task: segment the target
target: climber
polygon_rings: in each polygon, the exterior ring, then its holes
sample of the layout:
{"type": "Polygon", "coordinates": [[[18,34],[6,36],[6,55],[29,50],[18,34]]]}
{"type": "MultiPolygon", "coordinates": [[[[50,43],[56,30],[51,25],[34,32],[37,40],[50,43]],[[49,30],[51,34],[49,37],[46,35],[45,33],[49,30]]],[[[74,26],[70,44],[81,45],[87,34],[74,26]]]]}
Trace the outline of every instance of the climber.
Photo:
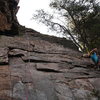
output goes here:
{"type": "Polygon", "coordinates": [[[95,48],[88,53],[89,54],[84,54],[83,57],[87,58],[87,57],[91,58],[97,68],[99,69],[100,65],[100,58],[99,57],[97,48],[95,48]]]}

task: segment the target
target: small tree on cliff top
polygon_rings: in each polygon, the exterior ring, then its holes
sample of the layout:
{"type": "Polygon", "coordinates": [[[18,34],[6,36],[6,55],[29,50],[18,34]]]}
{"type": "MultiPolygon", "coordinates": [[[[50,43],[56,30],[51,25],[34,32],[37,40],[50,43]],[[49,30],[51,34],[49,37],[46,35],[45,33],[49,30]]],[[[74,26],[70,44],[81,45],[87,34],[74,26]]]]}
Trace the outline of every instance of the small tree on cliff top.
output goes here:
{"type": "Polygon", "coordinates": [[[76,45],[77,46],[83,51],[85,51],[99,45],[100,37],[100,10],[99,1],[95,0],[54,0],[50,3],[50,7],[56,10],[53,11],[55,11],[54,14],[51,14],[47,13],[43,10],[42,9],[37,11],[37,12],[38,13],[33,15],[33,19],[37,19],[38,21],[43,23],[51,29],[51,30],[56,31],[60,33],[63,32],[61,33],[67,37],[71,37],[70,38],[76,45]],[[60,20],[56,22],[56,19],[60,20]]]}

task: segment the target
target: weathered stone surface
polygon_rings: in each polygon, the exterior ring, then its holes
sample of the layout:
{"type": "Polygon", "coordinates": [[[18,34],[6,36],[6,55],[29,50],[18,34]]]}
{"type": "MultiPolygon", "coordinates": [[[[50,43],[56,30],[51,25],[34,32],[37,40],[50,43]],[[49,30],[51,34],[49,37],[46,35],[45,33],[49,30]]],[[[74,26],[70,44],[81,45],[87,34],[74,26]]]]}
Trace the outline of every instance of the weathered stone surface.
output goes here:
{"type": "Polygon", "coordinates": [[[10,30],[11,26],[12,25],[8,23],[7,20],[6,16],[1,12],[0,13],[0,30],[2,31],[6,30],[10,30]]]}
{"type": "Polygon", "coordinates": [[[3,65],[5,66],[0,66],[0,100],[10,100],[11,99],[10,94],[11,93],[7,92],[11,90],[11,82],[10,77],[9,66],[7,65],[8,66],[3,65]],[[6,95],[9,94],[9,96],[6,95]]]}
{"type": "Polygon", "coordinates": [[[47,41],[42,40],[35,37],[35,39],[29,36],[27,40],[26,35],[24,36],[26,37],[22,36],[12,37],[2,36],[0,40],[1,44],[0,45],[0,56],[2,59],[2,61],[9,63],[9,67],[4,65],[0,67],[0,80],[2,80],[0,89],[2,90],[0,93],[0,97],[5,100],[8,100],[12,98],[15,100],[24,100],[28,97],[28,100],[96,100],[99,98],[100,86],[99,84],[100,72],[92,67],[91,65],[93,64],[90,59],[85,59],[81,57],[81,53],[68,48],[65,48],[60,45],[53,43],[52,44],[47,41]]]}
{"type": "Polygon", "coordinates": [[[25,88],[24,84],[20,81],[16,83],[13,87],[13,97],[20,100],[25,100],[26,98],[25,88]]]}
{"type": "Polygon", "coordinates": [[[60,68],[59,68],[58,64],[54,63],[44,63],[40,64],[42,63],[37,63],[36,65],[36,69],[42,71],[46,72],[44,71],[49,72],[51,71],[52,72],[60,72],[60,68]]]}
{"type": "Polygon", "coordinates": [[[73,95],[71,90],[70,89],[66,84],[62,83],[56,83],[56,86],[55,91],[59,99],[60,100],[75,100],[74,95],[73,95]]]}
{"type": "Polygon", "coordinates": [[[8,64],[8,50],[9,52],[8,48],[0,48],[0,64],[8,64]]]}
{"type": "Polygon", "coordinates": [[[19,26],[16,16],[16,11],[18,7],[17,8],[18,3],[14,0],[0,0],[0,34],[4,34],[9,35],[7,34],[11,35],[16,34],[18,34],[18,24],[19,26]],[[11,33],[9,34],[9,32],[12,32],[12,34],[11,33]]]}
{"type": "Polygon", "coordinates": [[[31,34],[31,37],[35,37],[34,38],[38,37],[38,39],[41,39],[47,41],[52,44],[54,43],[62,46],[66,48],[66,47],[69,48],[73,49],[77,51],[78,50],[78,46],[77,48],[76,45],[70,40],[66,40],[66,38],[61,38],[53,36],[49,36],[49,39],[47,34],[46,36],[45,34],[43,35],[39,33],[37,33],[37,31],[27,28],[26,32],[29,34],[31,34]]]}
{"type": "MultiPolygon", "coordinates": [[[[92,66],[94,66],[90,59],[86,59],[82,58],[82,53],[78,52],[80,51],[74,51],[78,49],[77,48],[73,43],[64,39],[56,38],[51,36],[45,36],[33,30],[27,29],[21,27],[23,31],[20,36],[9,37],[7,36],[0,36],[0,100],[99,100],[100,98],[100,71],[99,71],[92,66]],[[64,44],[62,43],[57,43],[62,41],[64,40],[64,44]]],[[[0,33],[4,32],[4,33],[8,32],[8,30],[15,30],[16,33],[16,25],[12,21],[16,22],[16,17],[15,15],[18,9],[17,5],[19,0],[1,0],[0,3],[0,33]]],[[[14,31],[9,31],[12,35],[14,31]]]]}
{"type": "Polygon", "coordinates": [[[0,51],[1,49],[0,57],[6,62],[9,63],[9,67],[7,66],[0,67],[0,80],[2,80],[0,89],[2,90],[0,93],[0,97],[5,100],[8,100],[12,98],[15,100],[24,100],[28,97],[28,100],[96,100],[99,98],[99,94],[100,88],[99,90],[100,85],[99,84],[100,72],[92,67],[91,65],[93,64],[90,59],[85,59],[81,57],[81,53],[68,48],[65,48],[60,45],[53,43],[52,44],[47,41],[42,40],[35,37],[35,39],[29,36],[27,40],[26,35],[24,36],[26,37],[22,36],[12,37],[2,36],[0,40],[1,44],[0,45],[0,51]],[[4,59],[1,57],[5,57],[5,59],[4,59]]]}
{"type": "Polygon", "coordinates": [[[12,56],[24,56],[28,54],[27,51],[26,51],[19,49],[13,49],[9,51],[9,55],[12,56]]]}
{"type": "MultiPolygon", "coordinates": [[[[19,49],[21,51],[21,50],[24,50],[24,53],[25,51],[34,51],[34,46],[28,43],[29,41],[23,38],[21,38],[17,36],[16,37],[1,36],[1,38],[0,38],[0,47],[6,47],[9,48],[11,51],[12,49],[19,49]]],[[[14,50],[13,51],[15,53],[14,50]]],[[[10,52],[10,51],[9,52],[10,52]]],[[[17,52],[17,51],[16,51],[17,52]]],[[[10,53],[9,53],[10,54],[10,53]]]]}
{"type": "Polygon", "coordinates": [[[93,79],[89,79],[89,80],[93,86],[94,88],[92,92],[92,95],[97,96],[99,99],[100,97],[100,78],[91,78],[93,79]]]}

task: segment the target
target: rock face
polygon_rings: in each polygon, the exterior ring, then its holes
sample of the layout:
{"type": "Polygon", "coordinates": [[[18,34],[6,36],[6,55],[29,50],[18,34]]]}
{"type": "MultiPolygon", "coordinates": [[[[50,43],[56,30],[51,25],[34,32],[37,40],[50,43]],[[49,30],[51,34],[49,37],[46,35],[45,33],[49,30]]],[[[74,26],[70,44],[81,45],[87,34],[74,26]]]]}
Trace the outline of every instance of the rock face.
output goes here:
{"type": "Polygon", "coordinates": [[[16,17],[17,9],[18,9],[17,4],[18,4],[16,0],[0,0],[0,34],[4,34],[4,32],[7,36],[10,32],[10,36],[12,32],[12,35],[17,34],[18,34],[18,22],[16,17]]]}
{"type": "MultiPolygon", "coordinates": [[[[0,37],[0,89],[0,100],[12,100],[10,99],[17,100],[99,100],[100,96],[100,72],[92,67],[92,63],[89,59],[85,59],[81,57],[81,53],[72,49],[63,47],[63,46],[56,43],[52,43],[41,38],[39,33],[36,34],[38,34],[35,38],[34,33],[35,32],[30,32],[28,31],[22,35],[13,37],[3,36],[0,37]]],[[[49,35],[48,38],[49,40],[49,35]]]]}
{"type": "Polygon", "coordinates": [[[17,35],[13,37],[9,36],[5,36],[9,30],[9,35],[12,35],[14,31],[13,20],[15,23],[15,14],[17,5],[16,1],[18,2],[19,0],[13,1],[15,0],[0,0],[0,33],[4,32],[4,35],[0,35],[0,100],[99,100],[100,98],[100,71],[96,70],[91,66],[93,65],[90,59],[85,59],[81,57],[82,55],[81,53],[77,51],[77,47],[71,42],[64,39],[43,35],[33,30],[29,29],[22,28],[19,35],[17,35]],[[64,44],[59,42],[60,41],[64,41],[64,44]]]}

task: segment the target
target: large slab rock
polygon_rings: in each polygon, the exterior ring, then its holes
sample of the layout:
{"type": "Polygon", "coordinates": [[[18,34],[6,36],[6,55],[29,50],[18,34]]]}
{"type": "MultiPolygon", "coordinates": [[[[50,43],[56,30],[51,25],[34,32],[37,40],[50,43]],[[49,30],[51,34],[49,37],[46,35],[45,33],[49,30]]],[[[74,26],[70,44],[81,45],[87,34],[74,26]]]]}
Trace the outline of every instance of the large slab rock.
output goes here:
{"type": "Polygon", "coordinates": [[[58,64],[54,63],[44,63],[40,64],[42,63],[37,63],[36,65],[36,69],[41,71],[48,72],[61,72],[58,64]]]}
{"type": "MultiPolygon", "coordinates": [[[[34,46],[28,43],[29,41],[25,39],[22,38],[17,36],[16,37],[1,36],[1,38],[0,38],[0,47],[8,47],[9,49],[12,50],[12,49],[19,49],[19,53],[21,50],[25,50],[23,51],[23,54],[25,51],[34,51],[34,46]]],[[[12,54],[13,55],[15,52],[18,52],[13,50],[14,53],[12,54]]],[[[10,52],[10,51],[9,51],[10,52]]],[[[9,54],[10,54],[10,53],[9,54]]]]}
{"type": "Polygon", "coordinates": [[[10,99],[17,100],[68,100],[97,100],[100,96],[99,90],[100,86],[99,82],[100,78],[100,71],[96,70],[90,65],[93,64],[90,60],[91,59],[85,59],[81,57],[82,53],[73,50],[68,48],[65,48],[61,45],[40,39],[40,37],[31,37],[31,35],[26,35],[26,32],[24,36],[17,36],[13,37],[1,36],[0,41],[0,64],[9,64],[7,65],[1,65],[0,68],[0,100],[12,100],[10,99]]]}
{"type": "Polygon", "coordinates": [[[30,45],[27,44],[28,41],[19,41],[21,42],[17,41],[14,41],[10,44],[8,44],[8,48],[13,49],[19,49],[29,51],[33,51],[33,49],[34,47],[30,45]]]}
{"type": "Polygon", "coordinates": [[[21,56],[25,56],[29,53],[28,52],[20,49],[13,49],[9,51],[9,56],[18,56],[16,57],[21,56]]]}
{"type": "Polygon", "coordinates": [[[56,83],[56,84],[55,88],[56,86],[55,91],[59,99],[60,100],[75,100],[74,95],[73,95],[71,90],[66,84],[60,83],[56,83]]]}

